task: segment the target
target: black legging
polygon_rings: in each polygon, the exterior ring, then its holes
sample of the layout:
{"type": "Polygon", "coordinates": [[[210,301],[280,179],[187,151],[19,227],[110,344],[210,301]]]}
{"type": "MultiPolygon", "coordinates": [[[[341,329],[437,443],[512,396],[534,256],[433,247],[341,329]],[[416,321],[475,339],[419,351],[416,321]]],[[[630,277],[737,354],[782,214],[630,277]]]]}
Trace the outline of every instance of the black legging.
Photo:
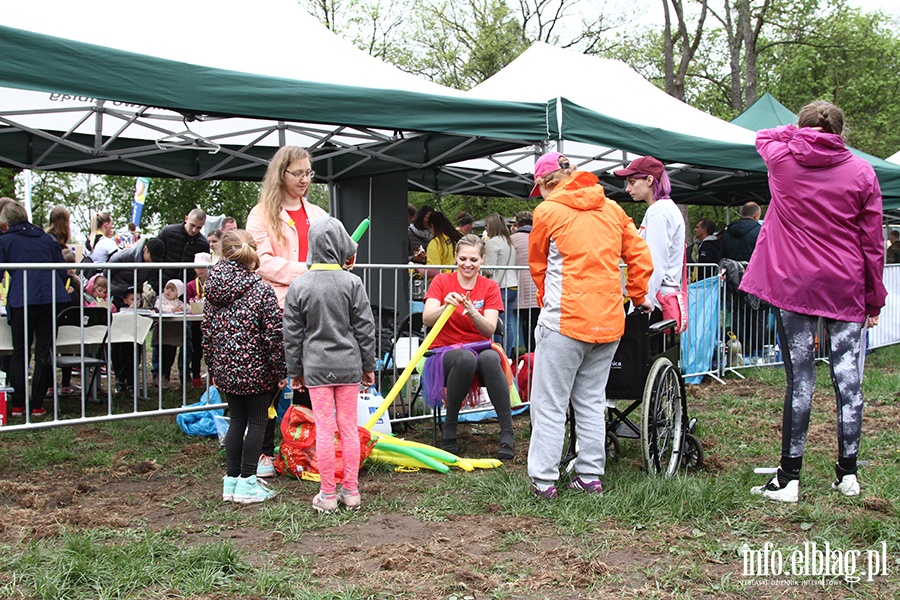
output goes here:
{"type": "MultiPolygon", "coordinates": [[[[812,399],[816,381],[816,373],[814,349],[818,317],[781,310],[776,310],[776,324],[782,347],[787,384],[784,400],[781,469],[790,476],[796,478],[801,468],[810,419],[812,399]]],[[[861,376],[858,364],[862,331],[861,323],[854,323],[824,318],[829,337],[829,356],[832,380],[837,404],[838,462],[839,474],[856,473],[863,414],[863,400],[861,392],[861,376]]]]}
{"type": "Polygon", "coordinates": [[[236,395],[225,392],[225,397],[229,407],[230,423],[228,432],[225,439],[226,461],[226,472],[229,477],[248,477],[256,474],[258,461],[262,448],[269,406],[276,390],[252,395],[236,395]],[[244,434],[246,428],[246,438],[244,434]]]}
{"type": "Polygon", "coordinates": [[[443,356],[443,362],[447,390],[446,401],[446,418],[443,427],[443,440],[451,442],[456,440],[459,411],[477,373],[480,381],[486,388],[498,417],[501,431],[501,444],[513,445],[513,430],[509,394],[509,384],[500,362],[500,355],[492,349],[482,350],[477,357],[470,350],[459,349],[446,352],[443,356]]]}

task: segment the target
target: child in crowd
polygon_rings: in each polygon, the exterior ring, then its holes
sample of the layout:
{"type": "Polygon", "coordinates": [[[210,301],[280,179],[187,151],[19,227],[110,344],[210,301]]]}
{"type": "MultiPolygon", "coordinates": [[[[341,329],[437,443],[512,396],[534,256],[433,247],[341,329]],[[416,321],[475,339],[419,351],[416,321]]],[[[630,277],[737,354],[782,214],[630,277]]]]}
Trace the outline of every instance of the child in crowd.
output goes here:
{"type": "Polygon", "coordinates": [[[215,229],[209,233],[207,237],[210,245],[211,251],[212,263],[215,264],[221,258],[221,242],[223,234],[222,229],[215,229]]]}
{"type": "MultiPolygon", "coordinates": [[[[170,279],[166,284],[162,295],[157,298],[154,309],[162,314],[184,313],[184,305],[179,298],[184,291],[184,283],[179,279],[170,279]]],[[[179,346],[165,343],[166,336],[164,334],[162,345],[159,339],[159,328],[154,330],[153,343],[155,348],[159,343],[161,347],[160,376],[162,385],[167,388],[172,386],[171,378],[171,370],[174,363],[179,346]]]]}
{"type": "MultiPolygon", "coordinates": [[[[205,301],[205,285],[208,277],[209,267],[199,268],[195,268],[196,278],[187,283],[185,295],[185,299],[190,312],[194,314],[199,314],[203,312],[203,305],[205,301]]],[[[191,360],[192,386],[196,388],[204,387],[200,371],[203,354],[202,347],[202,327],[199,321],[190,322],[192,345],[193,349],[191,360]]],[[[194,263],[212,264],[211,253],[195,253],[194,263]]]]}
{"type": "Polygon", "coordinates": [[[108,280],[103,275],[95,274],[90,278],[85,286],[85,298],[84,305],[87,307],[108,307],[113,314],[118,310],[115,305],[109,302],[108,291],[108,280]]]}
{"type": "Polygon", "coordinates": [[[320,477],[320,493],[313,498],[312,505],[319,512],[335,512],[339,503],[351,509],[358,509],[361,503],[358,482],[360,448],[357,427],[357,404],[360,381],[367,386],[374,385],[375,349],[375,326],[370,304],[361,279],[341,269],[352,268],[357,248],[340,221],[328,217],[312,221],[309,231],[308,273],[294,279],[287,292],[284,309],[285,354],[288,372],[294,391],[308,386],[316,424],[316,454],[320,477]],[[336,492],[335,471],[336,460],[334,440],[336,430],[340,436],[344,472],[340,494],[336,492]]]}
{"type": "Polygon", "coordinates": [[[170,279],[165,285],[163,294],[158,297],[154,308],[159,312],[168,314],[184,312],[184,305],[180,299],[184,291],[184,283],[179,279],[170,279]]]}
{"type": "Polygon", "coordinates": [[[279,305],[274,290],[255,273],[259,263],[254,238],[244,230],[234,230],[223,235],[223,258],[211,268],[205,289],[205,317],[202,324],[203,348],[210,374],[219,390],[226,396],[231,420],[225,443],[227,472],[223,480],[223,501],[232,501],[244,504],[262,502],[276,495],[256,474],[258,457],[261,453],[269,406],[273,398],[286,385],[282,324],[279,305]]]}

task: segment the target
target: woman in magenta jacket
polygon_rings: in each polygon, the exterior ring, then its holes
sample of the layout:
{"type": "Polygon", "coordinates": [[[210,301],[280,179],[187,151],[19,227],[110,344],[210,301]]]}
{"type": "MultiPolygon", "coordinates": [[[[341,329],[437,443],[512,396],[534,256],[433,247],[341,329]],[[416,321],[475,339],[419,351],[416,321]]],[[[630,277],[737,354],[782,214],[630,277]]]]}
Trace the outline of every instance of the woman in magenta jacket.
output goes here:
{"type": "Polygon", "coordinates": [[[882,229],[882,195],[872,165],[848,151],[842,137],[844,116],[838,107],[823,100],[806,105],[798,115],[798,124],[758,132],[756,146],[768,169],[772,201],[740,289],[773,304],[787,379],[783,416],[782,451],[779,471],[767,485],[752,488],[752,492],[780,502],[796,502],[815,381],[814,344],[817,321],[822,317],[829,332],[831,373],[837,400],[839,454],[833,488],[848,497],[860,494],[857,465],[863,407],[858,361],[863,324],[876,325],[887,294],[882,279],[884,256],[882,229]]]}

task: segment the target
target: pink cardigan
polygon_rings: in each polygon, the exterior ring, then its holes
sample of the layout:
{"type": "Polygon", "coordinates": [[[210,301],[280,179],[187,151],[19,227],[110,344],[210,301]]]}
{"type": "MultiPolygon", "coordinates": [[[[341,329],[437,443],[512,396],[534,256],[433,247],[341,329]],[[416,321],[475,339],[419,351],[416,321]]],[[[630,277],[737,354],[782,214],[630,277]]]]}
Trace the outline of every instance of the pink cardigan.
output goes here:
{"type": "MultiPolygon", "coordinates": [[[[293,279],[307,271],[306,264],[298,261],[299,247],[299,239],[295,228],[291,225],[288,213],[283,208],[280,215],[282,231],[287,243],[279,243],[265,219],[265,211],[259,203],[251,211],[248,217],[246,229],[255,239],[260,260],[258,274],[274,288],[280,307],[284,309],[284,300],[289,286],[293,279]]],[[[327,212],[303,199],[303,205],[310,222],[328,216],[327,212]]]]}

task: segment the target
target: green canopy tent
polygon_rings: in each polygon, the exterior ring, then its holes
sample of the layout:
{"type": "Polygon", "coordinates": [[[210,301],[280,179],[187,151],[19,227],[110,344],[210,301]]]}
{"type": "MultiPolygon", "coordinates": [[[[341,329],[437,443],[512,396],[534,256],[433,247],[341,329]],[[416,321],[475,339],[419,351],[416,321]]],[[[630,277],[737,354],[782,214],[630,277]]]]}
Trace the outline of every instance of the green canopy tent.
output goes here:
{"type": "MultiPolygon", "coordinates": [[[[796,124],[798,117],[767,92],[762,95],[758,100],[731,122],[752,131],[775,128],[783,125],[796,124]]],[[[888,216],[894,215],[896,211],[900,211],[900,165],[896,165],[851,147],[848,147],[853,153],[871,163],[876,173],[882,190],[884,210],[888,216]]]]}

